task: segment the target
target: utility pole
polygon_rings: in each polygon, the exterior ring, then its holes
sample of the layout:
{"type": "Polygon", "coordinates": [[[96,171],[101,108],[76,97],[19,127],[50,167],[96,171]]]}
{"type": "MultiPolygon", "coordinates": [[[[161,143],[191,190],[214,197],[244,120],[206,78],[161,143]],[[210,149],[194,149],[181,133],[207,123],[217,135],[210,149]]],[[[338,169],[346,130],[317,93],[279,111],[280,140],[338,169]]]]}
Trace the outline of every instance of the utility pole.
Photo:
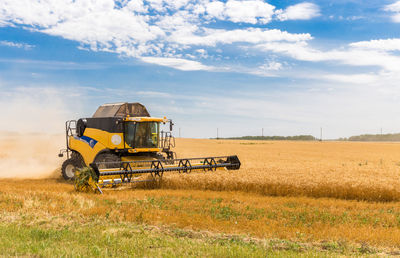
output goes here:
{"type": "Polygon", "coordinates": [[[382,128],[381,126],[380,132],[381,136],[383,133],[382,132],[382,128]]]}
{"type": "Polygon", "coordinates": [[[179,128],[179,138],[181,138],[181,128],[179,128]]]}
{"type": "Polygon", "coordinates": [[[264,128],[262,128],[262,137],[264,137],[264,128]]]}
{"type": "Polygon", "coordinates": [[[320,141],[322,141],[322,126],[320,129],[320,141]]]}
{"type": "Polygon", "coordinates": [[[217,139],[219,139],[219,129],[217,127],[217,139]]]}

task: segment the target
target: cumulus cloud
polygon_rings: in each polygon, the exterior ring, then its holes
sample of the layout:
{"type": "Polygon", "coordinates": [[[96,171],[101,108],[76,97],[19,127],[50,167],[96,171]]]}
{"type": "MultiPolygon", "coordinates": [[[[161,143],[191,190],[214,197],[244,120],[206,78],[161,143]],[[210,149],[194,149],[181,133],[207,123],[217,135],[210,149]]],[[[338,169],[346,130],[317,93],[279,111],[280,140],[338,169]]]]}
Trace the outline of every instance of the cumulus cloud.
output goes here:
{"type": "Polygon", "coordinates": [[[400,23],[400,1],[395,2],[395,3],[384,6],[384,10],[393,13],[391,16],[392,21],[396,23],[400,23]]]}
{"type": "Polygon", "coordinates": [[[265,24],[271,21],[274,11],[275,7],[263,1],[259,0],[240,1],[234,0],[229,0],[225,3],[217,1],[206,4],[206,10],[209,15],[214,18],[221,19],[229,20],[236,23],[241,22],[254,24],[258,23],[265,24]]]}
{"type": "Polygon", "coordinates": [[[205,6],[207,12],[210,16],[218,19],[222,19],[224,18],[225,4],[225,3],[218,1],[214,1],[209,3],[205,6]]]}
{"type": "MultiPolygon", "coordinates": [[[[80,42],[79,48],[100,51],[112,52],[153,62],[159,61],[161,65],[169,65],[183,70],[183,66],[177,65],[185,57],[196,58],[198,47],[203,46],[213,47],[217,44],[257,44],[276,41],[283,41],[294,42],[308,40],[312,38],[310,34],[306,33],[295,34],[275,29],[245,27],[228,29],[214,29],[207,25],[216,20],[230,21],[234,23],[263,24],[270,22],[274,14],[275,7],[261,0],[251,0],[247,1],[235,0],[222,1],[194,0],[133,0],[129,1],[99,0],[94,1],[78,0],[49,0],[45,1],[35,0],[3,0],[0,9],[0,24],[7,24],[80,42]]],[[[207,69],[205,66],[188,62],[190,69],[207,69]]]]}
{"type": "MultiPolygon", "coordinates": [[[[61,37],[79,42],[79,48],[95,51],[104,51],[137,58],[145,62],[167,66],[181,70],[227,70],[202,63],[207,59],[217,60],[228,59],[229,55],[223,46],[229,45],[240,55],[247,56],[247,50],[269,52],[301,61],[316,62],[329,62],[357,66],[377,66],[390,71],[400,70],[399,56],[389,52],[398,50],[399,40],[393,39],[359,42],[331,50],[319,50],[308,43],[314,38],[308,33],[292,33],[283,30],[260,27],[273,19],[286,20],[301,20],[314,18],[320,15],[320,9],[316,4],[305,2],[289,6],[283,10],[275,10],[274,6],[261,0],[251,0],[247,1],[237,0],[218,1],[198,0],[127,0],[123,1],[105,0],[49,0],[45,1],[35,0],[3,0],[0,9],[0,24],[10,24],[17,27],[61,37]],[[222,29],[214,26],[219,20],[228,21],[234,25],[222,29]]],[[[261,70],[270,72],[283,70],[278,59],[275,65],[265,66],[261,70]]],[[[3,40],[0,44],[27,49],[31,46],[3,40]]],[[[400,11],[400,1],[385,7],[385,10],[396,13],[400,11]]]]}
{"type": "Polygon", "coordinates": [[[298,4],[287,7],[285,10],[277,10],[276,13],[278,19],[282,21],[289,20],[307,20],[320,16],[320,10],[318,6],[312,3],[306,2],[298,4]]]}

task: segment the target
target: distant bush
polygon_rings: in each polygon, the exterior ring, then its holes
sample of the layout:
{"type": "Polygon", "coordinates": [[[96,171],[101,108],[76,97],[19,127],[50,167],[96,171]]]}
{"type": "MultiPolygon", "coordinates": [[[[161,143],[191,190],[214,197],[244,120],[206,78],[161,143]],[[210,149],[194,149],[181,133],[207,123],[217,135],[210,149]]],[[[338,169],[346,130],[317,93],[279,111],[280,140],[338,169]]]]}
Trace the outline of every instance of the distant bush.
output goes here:
{"type": "Polygon", "coordinates": [[[367,134],[356,136],[352,136],[347,139],[349,141],[400,141],[400,133],[395,133],[397,134],[367,134]]]}
{"type": "Polygon", "coordinates": [[[239,137],[221,138],[222,139],[229,139],[248,140],[283,140],[302,141],[313,141],[318,140],[318,139],[311,135],[297,135],[295,136],[245,136],[239,137]]]}

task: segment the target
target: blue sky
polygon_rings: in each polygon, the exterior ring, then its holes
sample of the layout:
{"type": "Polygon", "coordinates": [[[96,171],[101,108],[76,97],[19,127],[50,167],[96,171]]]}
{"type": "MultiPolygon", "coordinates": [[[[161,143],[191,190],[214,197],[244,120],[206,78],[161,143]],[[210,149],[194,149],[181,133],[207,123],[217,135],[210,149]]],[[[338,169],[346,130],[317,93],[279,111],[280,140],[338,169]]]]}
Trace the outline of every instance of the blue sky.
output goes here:
{"type": "Polygon", "coordinates": [[[356,134],[400,131],[399,109],[400,49],[400,1],[262,1],[156,0],[146,1],[110,0],[76,1],[0,0],[0,119],[5,122],[0,125],[0,130],[13,131],[50,131],[54,133],[62,131],[64,120],[91,116],[99,104],[119,101],[140,102],[146,105],[153,116],[166,116],[173,119],[184,137],[215,137],[217,127],[223,136],[259,135],[263,127],[265,135],[285,135],[308,134],[318,136],[322,126],[325,138],[345,137],[356,134]]]}

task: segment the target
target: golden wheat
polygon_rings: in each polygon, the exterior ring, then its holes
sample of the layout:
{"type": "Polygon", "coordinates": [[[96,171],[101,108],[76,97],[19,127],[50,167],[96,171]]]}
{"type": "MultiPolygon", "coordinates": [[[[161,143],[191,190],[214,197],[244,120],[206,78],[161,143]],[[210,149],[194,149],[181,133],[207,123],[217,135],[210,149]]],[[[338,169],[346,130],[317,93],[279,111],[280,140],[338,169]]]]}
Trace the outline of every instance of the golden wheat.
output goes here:
{"type": "MultiPolygon", "coordinates": [[[[180,157],[190,157],[237,154],[242,162],[242,167],[239,171],[194,172],[190,174],[165,173],[161,186],[153,187],[165,189],[143,190],[135,188],[121,191],[105,191],[104,195],[76,193],[72,185],[60,179],[0,179],[0,222],[22,225],[47,225],[55,228],[98,220],[107,223],[131,222],[155,225],[168,225],[173,227],[248,235],[265,238],[293,239],[305,242],[320,241],[347,241],[387,247],[398,247],[400,240],[400,210],[398,205],[400,180],[399,171],[400,143],[310,142],[280,142],[177,139],[177,152],[180,157]],[[370,200],[365,202],[355,200],[370,200]]],[[[42,146],[39,141],[27,141],[36,152],[32,156],[42,158],[54,154],[48,146],[42,146]]],[[[0,162],[13,155],[21,156],[23,152],[14,154],[3,147],[0,151],[0,162]]],[[[16,147],[4,139],[0,146],[16,147]]],[[[19,169],[29,169],[29,165],[18,164],[19,169]]],[[[13,175],[4,170],[0,174],[13,175]]],[[[147,189],[152,186],[140,186],[147,189]]]]}
{"type": "Polygon", "coordinates": [[[324,197],[376,201],[395,201],[400,200],[400,143],[324,142],[303,142],[267,141],[206,140],[178,139],[177,156],[184,157],[215,155],[237,154],[243,164],[239,171],[211,172],[187,174],[183,175],[173,174],[166,176],[161,187],[175,189],[190,189],[251,192],[264,195],[279,196],[297,196],[324,197]]]}

